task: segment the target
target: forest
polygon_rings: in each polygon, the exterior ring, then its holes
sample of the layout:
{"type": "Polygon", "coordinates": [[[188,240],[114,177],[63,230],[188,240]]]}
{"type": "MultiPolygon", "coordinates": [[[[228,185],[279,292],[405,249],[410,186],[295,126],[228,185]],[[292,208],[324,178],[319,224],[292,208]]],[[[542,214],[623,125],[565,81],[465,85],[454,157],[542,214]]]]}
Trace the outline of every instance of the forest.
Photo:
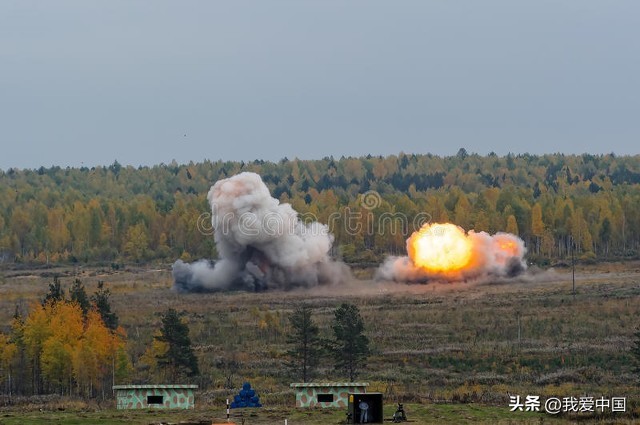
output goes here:
{"type": "Polygon", "coordinates": [[[0,381],[2,385],[2,393],[10,398],[12,394],[49,394],[93,396],[107,394],[116,379],[127,377],[130,367],[126,351],[126,333],[118,324],[117,316],[111,310],[109,301],[110,291],[100,283],[97,292],[90,297],[79,279],[75,280],[69,291],[68,300],[59,280],[56,276],[49,286],[49,291],[40,303],[31,303],[28,313],[17,305],[7,334],[0,333],[0,381]]]}
{"type": "Polygon", "coordinates": [[[381,261],[386,254],[402,254],[406,251],[405,240],[415,229],[414,223],[427,221],[452,222],[468,230],[494,232],[505,231],[519,235],[527,245],[530,262],[546,265],[565,262],[572,254],[580,261],[638,258],[640,244],[640,156],[550,154],[546,155],[476,155],[461,148],[456,155],[445,157],[409,154],[340,158],[327,157],[319,160],[282,159],[276,163],[259,160],[251,162],[212,161],[184,164],[173,163],[142,167],[122,166],[116,161],[108,166],[0,170],[0,264],[30,264],[83,263],[108,264],[162,262],[216,257],[206,196],[211,185],[218,180],[247,170],[260,174],[275,198],[291,204],[303,219],[316,219],[328,225],[336,240],[333,254],[347,262],[370,264],[381,261]],[[367,204],[364,196],[376,195],[373,204],[367,204]],[[356,216],[361,225],[346,222],[356,216]]]}
{"type": "MultiPolygon", "coordinates": [[[[592,155],[474,155],[462,149],[455,156],[411,155],[311,160],[175,163],[136,168],[115,162],[107,167],[18,169],[0,171],[0,377],[0,395],[5,405],[44,394],[70,398],[105,401],[113,383],[185,382],[198,384],[204,404],[217,407],[245,380],[262,389],[264,403],[286,407],[291,401],[290,382],[312,378],[313,368],[300,370],[295,358],[315,367],[316,375],[332,380],[365,379],[388,399],[409,403],[413,411],[426,403],[469,403],[505,407],[511,393],[562,396],[586,394],[637,396],[638,298],[637,262],[640,245],[640,156],[592,155]],[[342,288],[265,292],[175,293],[167,262],[216,257],[207,193],[213,182],[246,171],[259,173],[274,197],[293,206],[301,220],[320,220],[336,236],[332,254],[354,266],[359,278],[342,288]],[[530,264],[560,266],[578,259],[576,292],[565,269],[549,270],[536,279],[484,285],[389,285],[371,280],[369,274],[387,255],[406,254],[406,239],[420,222],[453,222],[467,230],[517,233],[526,243],[530,264]],[[345,302],[356,307],[361,315],[362,357],[350,365],[340,363],[338,313],[345,302]],[[307,357],[296,344],[305,334],[318,343],[316,358],[307,357]],[[296,321],[297,308],[306,304],[308,314],[296,321]],[[172,341],[181,341],[182,351],[172,341]]],[[[640,415],[640,406],[630,402],[630,415],[640,415]]]]}

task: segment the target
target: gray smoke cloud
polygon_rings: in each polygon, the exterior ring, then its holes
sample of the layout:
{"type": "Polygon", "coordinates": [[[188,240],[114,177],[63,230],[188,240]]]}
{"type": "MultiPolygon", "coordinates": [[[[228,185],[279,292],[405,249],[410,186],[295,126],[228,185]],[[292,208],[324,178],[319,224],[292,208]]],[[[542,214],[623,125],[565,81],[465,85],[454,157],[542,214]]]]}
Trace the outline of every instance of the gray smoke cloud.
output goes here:
{"type": "MultiPolygon", "coordinates": [[[[494,279],[511,278],[521,275],[526,271],[527,267],[524,257],[526,253],[526,248],[522,239],[515,235],[501,232],[493,235],[483,232],[476,232],[472,230],[465,234],[463,229],[454,226],[469,243],[471,255],[469,263],[459,269],[443,271],[434,270],[416,265],[411,256],[388,257],[376,272],[375,279],[380,280],[413,283],[444,282],[487,282],[494,279]]],[[[408,252],[412,253],[411,242],[421,231],[435,242],[426,245],[431,248],[438,247],[438,239],[447,235],[432,231],[432,225],[427,224],[418,232],[414,233],[407,241],[408,252]]],[[[442,252],[447,252],[446,242],[441,245],[442,252]]]]}
{"type": "Polygon", "coordinates": [[[311,287],[322,284],[343,282],[350,277],[350,270],[345,264],[331,259],[330,252],[334,239],[327,226],[318,222],[305,223],[300,220],[296,211],[288,204],[273,198],[259,175],[254,173],[244,172],[229,178],[217,181],[211,188],[207,197],[211,207],[214,238],[219,257],[215,262],[204,260],[189,264],[177,259],[172,268],[175,289],[179,291],[210,291],[239,289],[259,291],[269,289],[290,289],[298,287],[311,287]]]}

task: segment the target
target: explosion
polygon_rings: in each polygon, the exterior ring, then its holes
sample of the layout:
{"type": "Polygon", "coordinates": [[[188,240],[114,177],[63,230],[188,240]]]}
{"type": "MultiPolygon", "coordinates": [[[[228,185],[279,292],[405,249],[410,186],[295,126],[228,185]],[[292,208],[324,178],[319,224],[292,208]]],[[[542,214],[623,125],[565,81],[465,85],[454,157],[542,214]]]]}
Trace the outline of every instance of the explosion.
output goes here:
{"type": "Polygon", "coordinates": [[[407,241],[408,257],[389,257],[376,272],[379,279],[408,282],[487,280],[496,277],[513,277],[525,271],[527,266],[523,258],[526,252],[523,241],[515,235],[504,233],[490,235],[485,232],[476,232],[472,230],[467,233],[460,227],[450,223],[426,224],[419,230],[411,235],[407,241]]]}
{"type": "Polygon", "coordinates": [[[207,291],[231,289],[264,290],[272,288],[289,289],[296,287],[308,287],[331,282],[339,282],[349,277],[349,269],[345,264],[331,260],[329,254],[334,240],[326,225],[316,222],[304,223],[299,220],[297,212],[290,205],[273,198],[260,176],[254,173],[244,172],[226,179],[219,180],[211,187],[207,198],[211,206],[214,237],[219,258],[213,265],[206,259],[189,265],[178,259],[173,266],[174,288],[180,291],[207,291]]]}
{"type": "Polygon", "coordinates": [[[425,226],[411,236],[407,242],[407,247],[409,255],[415,265],[428,271],[436,273],[445,273],[462,269],[471,262],[472,247],[471,243],[461,228],[452,224],[447,223],[445,224],[437,224],[425,226]]]}

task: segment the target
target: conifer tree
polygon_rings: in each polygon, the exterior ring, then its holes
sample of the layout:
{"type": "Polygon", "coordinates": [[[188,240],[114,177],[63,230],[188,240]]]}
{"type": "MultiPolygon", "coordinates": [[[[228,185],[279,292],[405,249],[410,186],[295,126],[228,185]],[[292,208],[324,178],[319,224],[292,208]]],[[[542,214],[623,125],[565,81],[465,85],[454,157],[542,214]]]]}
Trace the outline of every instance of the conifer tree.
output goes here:
{"type": "Polygon", "coordinates": [[[82,310],[83,316],[86,317],[87,313],[91,306],[90,301],[83,284],[80,280],[76,278],[72,286],[69,291],[71,301],[76,302],[82,310]]]}
{"type": "Polygon", "coordinates": [[[352,304],[344,303],[335,311],[335,319],[332,327],[334,332],[335,339],[332,344],[335,366],[339,370],[347,374],[352,382],[360,370],[366,367],[366,360],[370,353],[368,338],[364,334],[364,321],[360,314],[358,307],[352,304]]]}
{"type": "Polygon", "coordinates": [[[287,341],[293,347],[287,353],[291,359],[288,365],[296,378],[301,378],[303,383],[312,378],[322,352],[322,342],[319,336],[319,329],[312,319],[312,310],[309,305],[304,304],[297,307],[289,319],[292,329],[287,341]]]}
{"type": "Polygon", "coordinates": [[[54,304],[65,299],[64,289],[62,289],[58,276],[54,276],[53,282],[49,284],[49,292],[45,296],[42,302],[43,306],[48,303],[54,304]]]}
{"type": "Polygon", "coordinates": [[[199,374],[198,362],[191,345],[188,326],[182,321],[176,309],[170,308],[162,316],[162,325],[160,335],[154,338],[167,344],[167,351],[158,358],[158,362],[159,366],[167,368],[171,377],[175,380],[185,373],[188,376],[194,376],[199,374]]]}
{"type": "Polygon", "coordinates": [[[99,280],[97,292],[91,297],[91,301],[95,304],[96,309],[100,315],[106,327],[113,331],[114,331],[118,328],[119,320],[116,314],[111,311],[111,306],[109,300],[111,294],[109,290],[104,288],[104,282],[99,280]]]}

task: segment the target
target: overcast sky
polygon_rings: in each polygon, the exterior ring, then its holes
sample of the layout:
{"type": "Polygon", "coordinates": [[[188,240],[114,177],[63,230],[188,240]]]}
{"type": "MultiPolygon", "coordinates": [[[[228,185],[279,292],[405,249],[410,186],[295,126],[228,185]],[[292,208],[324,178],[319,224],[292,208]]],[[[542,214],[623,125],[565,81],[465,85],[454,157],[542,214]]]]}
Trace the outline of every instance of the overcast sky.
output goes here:
{"type": "Polygon", "coordinates": [[[114,160],[133,165],[225,159],[236,160],[337,157],[406,152],[451,155],[464,146],[469,152],[488,153],[640,153],[640,1],[593,0],[477,1],[319,1],[51,1],[4,0],[0,2],[0,169],[111,164],[114,160]]]}

